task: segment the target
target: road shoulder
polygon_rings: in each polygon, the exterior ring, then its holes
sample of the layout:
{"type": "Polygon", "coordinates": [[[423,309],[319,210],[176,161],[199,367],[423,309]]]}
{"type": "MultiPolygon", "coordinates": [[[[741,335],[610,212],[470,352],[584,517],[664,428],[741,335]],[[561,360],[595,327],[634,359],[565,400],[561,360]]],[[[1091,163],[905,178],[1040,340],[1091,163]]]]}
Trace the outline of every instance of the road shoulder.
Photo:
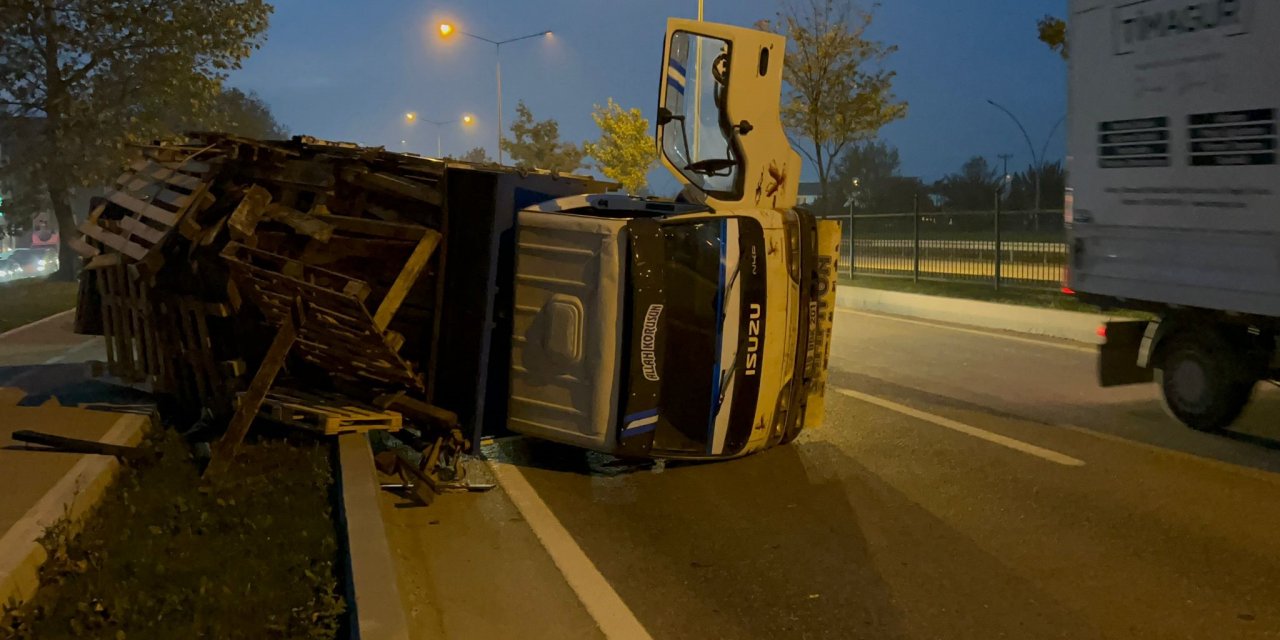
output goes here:
{"type": "Polygon", "coordinates": [[[524,518],[501,487],[482,494],[447,494],[437,497],[429,507],[419,507],[386,491],[381,492],[380,506],[397,571],[402,601],[409,618],[412,639],[478,639],[516,637],[529,640],[604,637],[524,518]]]}

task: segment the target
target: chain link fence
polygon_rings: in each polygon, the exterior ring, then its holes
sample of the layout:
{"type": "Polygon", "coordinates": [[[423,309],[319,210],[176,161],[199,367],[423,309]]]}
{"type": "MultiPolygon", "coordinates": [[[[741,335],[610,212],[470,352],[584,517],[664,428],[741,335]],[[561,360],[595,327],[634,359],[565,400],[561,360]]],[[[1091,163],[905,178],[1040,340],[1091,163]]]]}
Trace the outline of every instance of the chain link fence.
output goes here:
{"type": "Polygon", "coordinates": [[[831,217],[842,221],[844,237],[841,243],[840,269],[842,275],[890,277],[940,281],[987,282],[997,287],[1057,288],[1062,281],[1067,255],[1062,211],[988,212],[944,212],[877,214],[831,217]]]}

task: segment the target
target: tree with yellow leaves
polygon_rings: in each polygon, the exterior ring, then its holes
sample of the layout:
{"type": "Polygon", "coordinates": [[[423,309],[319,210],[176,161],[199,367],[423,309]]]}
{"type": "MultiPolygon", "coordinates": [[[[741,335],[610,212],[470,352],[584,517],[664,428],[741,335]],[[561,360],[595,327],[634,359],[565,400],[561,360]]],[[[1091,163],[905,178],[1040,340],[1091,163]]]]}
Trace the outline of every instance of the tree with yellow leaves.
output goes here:
{"type": "Polygon", "coordinates": [[[648,171],[657,157],[656,145],[649,129],[649,122],[638,108],[625,110],[610,98],[605,106],[595,105],[592,117],[602,133],[596,142],[586,142],[584,147],[590,157],[594,159],[605,176],[620,183],[627,193],[636,194],[646,187],[648,171]]]}

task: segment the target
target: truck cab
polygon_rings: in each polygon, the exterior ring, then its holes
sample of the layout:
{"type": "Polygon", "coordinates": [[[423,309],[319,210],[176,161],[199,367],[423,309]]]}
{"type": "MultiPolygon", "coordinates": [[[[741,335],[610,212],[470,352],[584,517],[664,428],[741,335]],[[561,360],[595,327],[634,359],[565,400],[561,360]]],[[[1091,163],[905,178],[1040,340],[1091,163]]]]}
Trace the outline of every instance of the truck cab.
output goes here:
{"type": "Polygon", "coordinates": [[[832,318],[839,226],[794,208],[801,163],[785,138],[779,114],[785,38],[751,29],[674,19],[668,23],[656,132],[661,161],[685,186],[677,202],[604,194],[573,196],[522,209],[516,223],[508,425],[513,431],[624,457],[698,459],[732,458],[791,441],[804,429],[821,423],[832,318]]]}

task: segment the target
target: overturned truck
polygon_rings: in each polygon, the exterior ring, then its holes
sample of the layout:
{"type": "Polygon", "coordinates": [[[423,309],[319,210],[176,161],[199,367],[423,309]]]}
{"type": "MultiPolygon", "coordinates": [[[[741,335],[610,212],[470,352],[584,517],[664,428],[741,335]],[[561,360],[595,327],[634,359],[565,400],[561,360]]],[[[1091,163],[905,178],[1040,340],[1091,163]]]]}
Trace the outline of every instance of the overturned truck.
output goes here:
{"type": "Polygon", "coordinates": [[[179,407],[201,410],[228,425],[214,452],[214,465],[229,458],[255,417],[330,433],[414,426],[459,449],[487,434],[509,430],[625,457],[709,459],[737,457],[790,441],[822,420],[840,227],[794,208],[801,161],[784,136],[777,113],[785,40],[767,32],[673,19],[668,26],[657,135],[663,163],[686,187],[678,202],[605,194],[610,185],[586,178],[438,160],[304,138],[272,143],[219,134],[195,134],[187,144],[150,146],[92,210],[73,246],[85,257],[78,330],[106,336],[109,374],[148,385],[179,407]],[[690,148],[685,123],[700,114],[714,123],[692,131],[702,145],[690,148]],[[689,75],[708,87],[704,95],[684,94],[689,75]],[[716,52],[701,69],[691,55],[699,47],[716,52]]]}

